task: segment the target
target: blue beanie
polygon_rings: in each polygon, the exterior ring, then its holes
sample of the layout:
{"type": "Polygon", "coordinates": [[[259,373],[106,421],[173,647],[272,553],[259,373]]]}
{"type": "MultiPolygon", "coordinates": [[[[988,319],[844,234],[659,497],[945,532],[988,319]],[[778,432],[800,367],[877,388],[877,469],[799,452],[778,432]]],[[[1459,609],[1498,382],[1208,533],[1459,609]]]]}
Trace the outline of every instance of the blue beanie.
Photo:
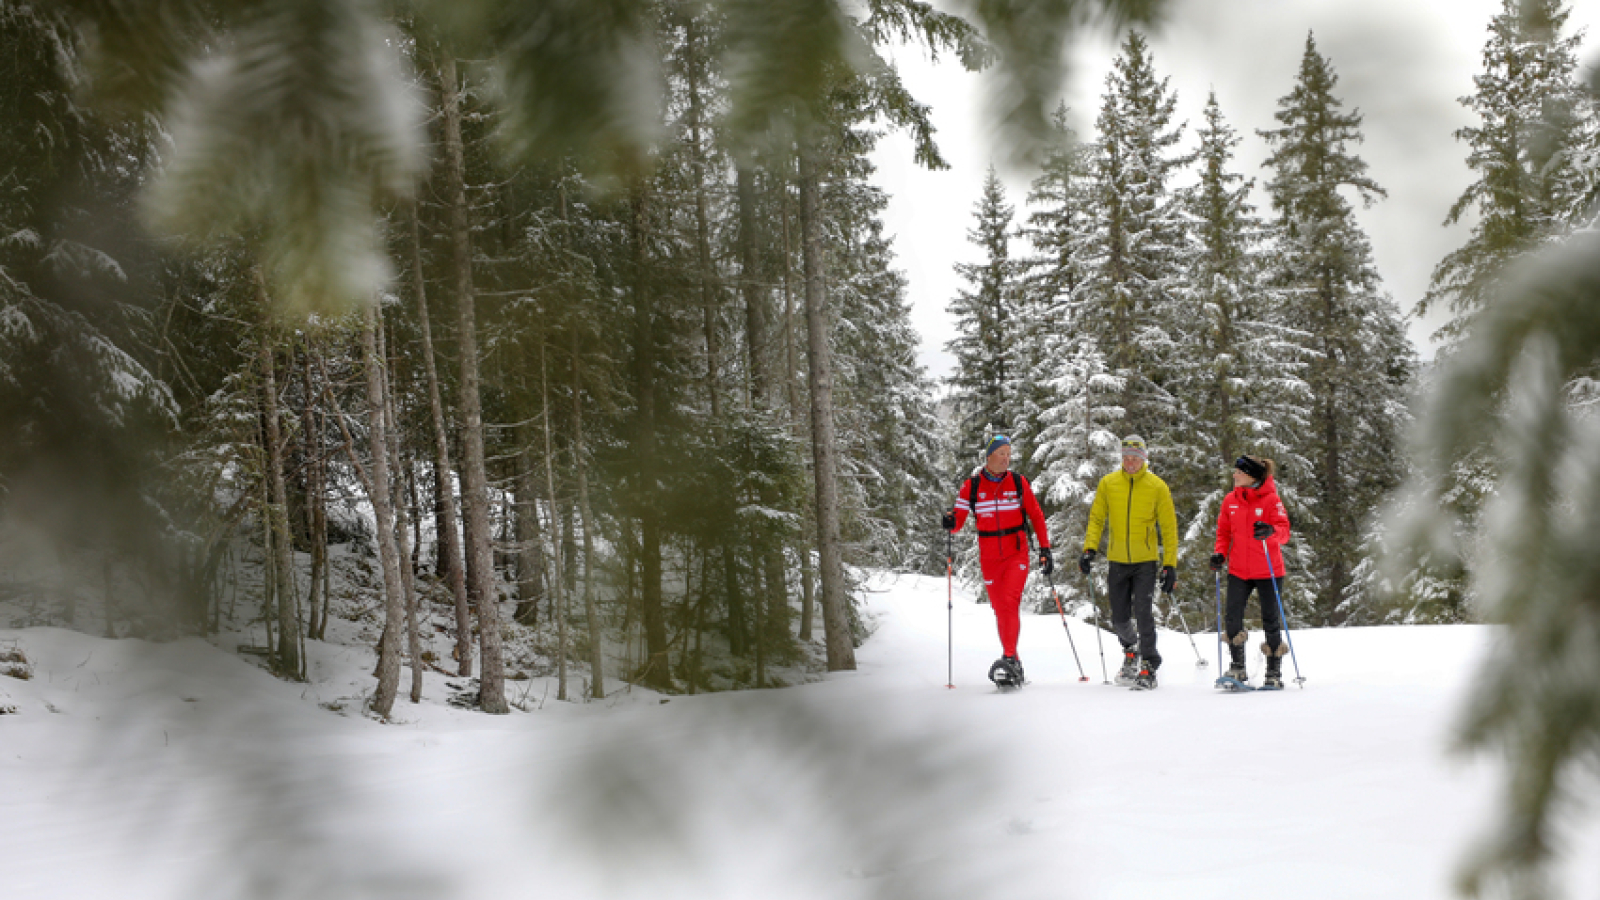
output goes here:
{"type": "Polygon", "coordinates": [[[999,447],[1010,445],[1011,441],[1008,437],[1003,435],[995,435],[988,443],[984,451],[984,459],[986,459],[996,451],[999,447]]]}

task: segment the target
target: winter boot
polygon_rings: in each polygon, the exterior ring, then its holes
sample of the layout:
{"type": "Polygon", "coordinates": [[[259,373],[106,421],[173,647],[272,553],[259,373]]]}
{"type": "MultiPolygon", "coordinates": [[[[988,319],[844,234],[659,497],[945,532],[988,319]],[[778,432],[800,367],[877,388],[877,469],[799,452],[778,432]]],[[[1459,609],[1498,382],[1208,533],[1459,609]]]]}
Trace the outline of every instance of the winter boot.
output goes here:
{"type": "Polygon", "coordinates": [[[1159,660],[1141,660],[1133,687],[1140,690],[1149,690],[1157,687],[1156,670],[1159,664],[1159,660]]]}
{"type": "Polygon", "coordinates": [[[1025,682],[1025,677],[1024,670],[1019,657],[1013,656],[1007,656],[1002,659],[1008,661],[1013,671],[1015,682],[1020,685],[1025,682]]]}
{"type": "Polygon", "coordinates": [[[1275,649],[1269,643],[1262,643],[1261,648],[1266,657],[1266,670],[1263,681],[1263,689],[1279,690],[1284,688],[1282,676],[1282,658],[1288,651],[1287,643],[1279,643],[1275,649]]]}
{"type": "Polygon", "coordinates": [[[1124,655],[1124,661],[1117,675],[1114,680],[1116,684],[1124,686],[1132,686],[1135,682],[1139,673],[1139,660],[1137,652],[1134,648],[1125,647],[1123,651],[1124,655]]]}
{"type": "Polygon", "coordinates": [[[1023,682],[1023,677],[1020,663],[1015,657],[1003,656],[994,663],[989,671],[989,679],[998,686],[1003,688],[1020,686],[1023,682]]]}
{"type": "Polygon", "coordinates": [[[1242,683],[1248,683],[1248,676],[1246,660],[1245,642],[1248,633],[1243,630],[1228,641],[1231,663],[1224,676],[1242,683]]]}

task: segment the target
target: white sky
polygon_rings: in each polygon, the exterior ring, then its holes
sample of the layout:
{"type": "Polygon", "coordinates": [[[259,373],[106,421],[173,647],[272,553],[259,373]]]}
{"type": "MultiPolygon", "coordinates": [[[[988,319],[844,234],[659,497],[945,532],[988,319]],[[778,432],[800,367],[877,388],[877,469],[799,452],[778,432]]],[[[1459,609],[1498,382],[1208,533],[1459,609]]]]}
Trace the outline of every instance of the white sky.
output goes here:
{"type": "MultiPolygon", "coordinates": [[[[1475,121],[1457,99],[1473,92],[1489,21],[1501,6],[1494,0],[1169,0],[1169,18],[1151,40],[1155,69],[1178,92],[1178,120],[1189,122],[1183,147],[1190,149],[1208,91],[1215,89],[1225,120],[1244,138],[1235,161],[1239,173],[1256,180],[1258,213],[1268,209],[1260,190],[1268,174],[1260,167],[1268,148],[1255,131],[1274,127],[1278,99],[1292,89],[1309,31],[1338,74],[1337,96],[1363,115],[1364,144],[1356,149],[1389,197],[1358,215],[1372,242],[1376,264],[1423,357],[1433,355],[1427,339],[1439,323],[1409,317],[1437,261],[1464,241],[1468,226],[1442,227],[1445,212],[1473,178],[1465,163],[1466,148],[1452,133],[1475,121]]],[[[932,105],[940,147],[953,168],[932,173],[913,166],[909,139],[887,135],[875,154],[879,183],[892,197],[885,215],[901,267],[909,276],[914,325],[922,336],[921,361],[936,378],[948,375],[953,361],[943,347],[955,334],[945,307],[961,286],[952,264],[980,258],[966,237],[987,165],[1002,160],[983,117],[983,77],[965,72],[948,56],[933,66],[920,50],[907,49],[894,57],[909,87],[921,101],[932,105]]],[[[1103,33],[1086,37],[1073,54],[1073,81],[1066,97],[1081,135],[1089,138],[1116,47],[1116,38],[1103,33]]],[[[1594,35],[1600,34],[1600,3],[1578,4],[1569,19],[1567,33],[1586,32],[1579,59],[1586,65],[1595,61],[1594,35]]],[[[1003,173],[1018,223],[1026,216],[1025,197],[1032,172],[1003,173]]]]}

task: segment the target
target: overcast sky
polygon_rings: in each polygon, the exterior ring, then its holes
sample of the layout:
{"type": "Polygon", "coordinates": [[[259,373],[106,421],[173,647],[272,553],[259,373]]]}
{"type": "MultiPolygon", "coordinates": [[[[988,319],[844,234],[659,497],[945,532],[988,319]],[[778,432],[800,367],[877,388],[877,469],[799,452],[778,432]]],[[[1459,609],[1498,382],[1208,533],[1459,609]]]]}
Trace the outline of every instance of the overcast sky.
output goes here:
{"type": "MultiPolygon", "coordinates": [[[[1420,322],[1410,315],[1439,259],[1465,241],[1467,226],[1442,227],[1444,215],[1473,177],[1464,162],[1467,148],[1452,135],[1475,120],[1457,100],[1473,91],[1490,18],[1500,9],[1500,0],[1169,0],[1169,15],[1161,30],[1150,36],[1155,70],[1178,94],[1177,120],[1186,121],[1184,149],[1192,149],[1205,98],[1214,89],[1225,119],[1243,138],[1236,161],[1239,173],[1256,180],[1258,213],[1269,209],[1264,195],[1266,144],[1255,131],[1274,127],[1278,99],[1291,91],[1309,32],[1338,75],[1337,96],[1363,116],[1364,144],[1355,149],[1389,197],[1357,215],[1372,241],[1376,264],[1423,357],[1433,355],[1427,339],[1440,322],[1420,322]]],[[[952,59],[933,66],[919,50],[903,50],[894,58],[913,94],[932,106],[940,147],[953,168],[932,173],[912,165],[910,142],[901,136],[886,137],[875,154],[879,184],[891,195],[885,223],[894,236],[899,266],[909,277],[914,324],[922,336],[921,361],[936,378],[949,375],[953,360],[943,347],[955,334],[946,306],[962,285],[951,265],[981,258],[966,238],[987,166],[1003,159],[984,120],[982,76],[964,72],[952,59]]],[[[1080,135],[1091,136],[1118,38],[1102,33],[1086,36],[1073,53],[1073,80],[1064,92],[1080,135]]],[[[1579,62],[1591,64],[1600,27],[1600,3],[1578,3],[1566,32],[1585,31],[1579,62]]],[[[1018,223],[1024,218],[1026,189],[1035,172],[1002,172],[1018,223]]]]}

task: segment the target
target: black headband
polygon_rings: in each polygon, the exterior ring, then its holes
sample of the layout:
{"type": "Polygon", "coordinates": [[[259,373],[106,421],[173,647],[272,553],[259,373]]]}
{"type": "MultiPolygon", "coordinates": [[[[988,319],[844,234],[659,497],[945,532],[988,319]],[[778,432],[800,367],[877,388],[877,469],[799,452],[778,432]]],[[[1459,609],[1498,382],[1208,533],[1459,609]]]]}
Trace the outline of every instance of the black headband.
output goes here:
{"type": "Polygon", "coordinates": [[[1259,481],[1267,475],[1267,468],[1265,464],[1247,455],[1238,458],[1235,463],[1235,467],[1253,479],[1259,481]]]}

